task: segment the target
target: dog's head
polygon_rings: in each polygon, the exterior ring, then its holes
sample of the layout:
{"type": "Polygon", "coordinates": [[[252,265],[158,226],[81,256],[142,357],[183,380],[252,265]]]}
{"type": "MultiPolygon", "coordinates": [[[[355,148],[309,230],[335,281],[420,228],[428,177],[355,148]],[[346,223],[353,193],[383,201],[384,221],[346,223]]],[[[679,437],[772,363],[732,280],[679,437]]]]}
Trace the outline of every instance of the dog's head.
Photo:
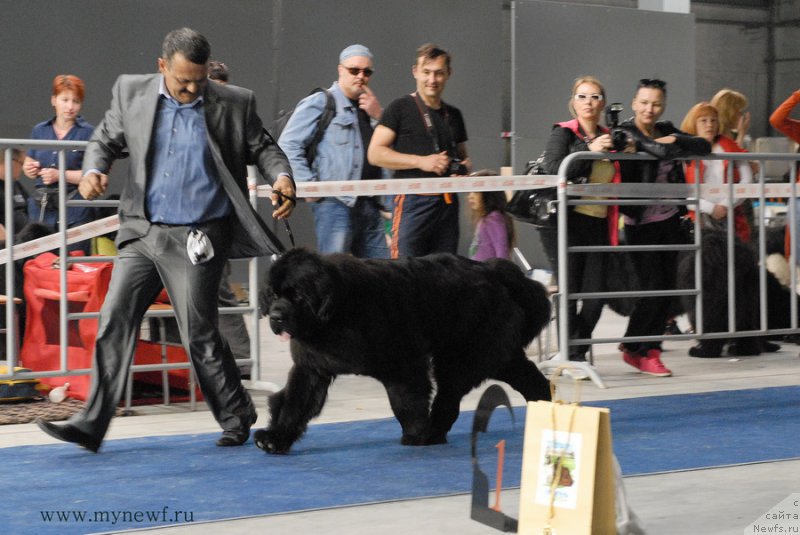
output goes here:
{"type": "Polygon", "coordinates": [[[314,336],[330,319],[333,309],[335,289],[335,271],[327,265],[321,256],[305,249],[300,248],[291,250],[279,258],[271,267],[259,296],[259,305],[262,315],[268,316],[271,329],[283,338],[295,337],[299,339],[307,339],[314,336]]]}

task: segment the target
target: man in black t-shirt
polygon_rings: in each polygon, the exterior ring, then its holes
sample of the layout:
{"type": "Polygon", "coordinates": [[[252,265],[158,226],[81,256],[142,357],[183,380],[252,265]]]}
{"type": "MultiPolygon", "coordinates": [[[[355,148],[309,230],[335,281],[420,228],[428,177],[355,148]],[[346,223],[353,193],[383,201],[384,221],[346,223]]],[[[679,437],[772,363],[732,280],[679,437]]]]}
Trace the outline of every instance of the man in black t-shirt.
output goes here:
{"type": "MultiPolygon", "coordinates": [[[[432,43],[419,47],[412,73],[416,81],[416,91],[395,100],[385,109],[380,122],[374,131],[368,152],[368,160],[374,165],[395,170],[394,178],[453,176],[467,175],[471,167],[466,148],[467,134],[462,115],[458,109],[445,103],[441,97],[450,74],[450,54],[432,43]]],[[[459,237],[459,220],[458,200],[455,194],[421,194],[417,195],[398,195],[395,199],[393,219],[392,257],[409,256],[420,256],[436,252],[456,253],[459,237]]]]}

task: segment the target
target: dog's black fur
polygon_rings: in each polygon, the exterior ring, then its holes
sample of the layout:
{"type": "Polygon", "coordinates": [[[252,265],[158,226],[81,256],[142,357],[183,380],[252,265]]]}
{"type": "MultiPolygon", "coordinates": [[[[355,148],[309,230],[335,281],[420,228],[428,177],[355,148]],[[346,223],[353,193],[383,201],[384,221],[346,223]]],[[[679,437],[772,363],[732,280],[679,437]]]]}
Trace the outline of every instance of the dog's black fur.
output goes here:
{"type": "MultiPolygon", "coordinates": [[[[705,333],[728,331],[728,306],[727,235],[721,232],[704,231],[702,243],[703,303],[703,329],[705,333]]],[[[736,332],[761,329],[760,317],[759,276],[758,257],[753,248],[736,239],[734,251],[734,285],[736,293],[736,332]]],[[[728,354],[734,356],[758,355],[766,351],[775,351],[780,347],[763,337],[744,337],[728,339],[710,339],[702,341],[689,350],[692,356],[710,358],[721,357],[725,345],[729,343],[728,354]]],[[[766,274],[767,292],[767,327],[771,329],[789,328],[791,292],[767,270],[766,274]]],[[[678,287],[683,288],[695,288],[694,255],[686,254],[680,261],[678,273],[678,287]]],[[[688,314],[692,325],[696,325],[695,296],[684,296],[681,303],[688,314]]]]}
{"type": "Polygon", "coordinates": [[[362,260],[339,254],[321,256],[304,249],[292,249],[273,264],[260,296],[260,305],[275,334],[290,335],[293,364],[285,387],[269,398],[270,425],[254,434],[256,445],[270,453],[286,453],[303,434],[309,421],[321,412],[331,383],[338,374],[357,374],[373,377],[384,384],[393,411],[402,428],[402,445],[420,445],[446,443],[446,435],[457,418],[462,397],[486,379],[505,381],[529,400],[551,399],[549,382],[526,356],[524,349],[550,320],[550,303],[544,286],[526,278],[516,265],[503,259],[482,263],[447,254],[395,260],[362,260]]]}

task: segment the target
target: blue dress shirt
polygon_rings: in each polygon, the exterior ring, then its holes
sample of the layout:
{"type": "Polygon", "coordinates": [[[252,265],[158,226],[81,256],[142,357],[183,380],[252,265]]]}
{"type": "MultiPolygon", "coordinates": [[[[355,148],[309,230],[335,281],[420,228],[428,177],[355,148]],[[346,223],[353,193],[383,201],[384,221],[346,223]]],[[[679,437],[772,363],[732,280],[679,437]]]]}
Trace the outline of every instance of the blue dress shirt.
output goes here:
{"type": "Polygon", "coordinates": [[[231,210],[230,201],[219,179],[208,144],[203,101],[202,96],[188,104],[181,104],[169,95],[162,78],[159,102],[155,120],[149,179],[147,187],[147,208],[150,221],[156,223],[192,225],[229,215],[231,210]]]}

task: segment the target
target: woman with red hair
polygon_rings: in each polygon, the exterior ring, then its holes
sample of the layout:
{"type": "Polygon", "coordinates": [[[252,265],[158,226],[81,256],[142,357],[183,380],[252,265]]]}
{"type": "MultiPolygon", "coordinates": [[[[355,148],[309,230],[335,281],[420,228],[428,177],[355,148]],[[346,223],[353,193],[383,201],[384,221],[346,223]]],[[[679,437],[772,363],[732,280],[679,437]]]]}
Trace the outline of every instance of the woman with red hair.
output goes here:
{"type": "MultiPolygon", "coordinates": [[[[717,108],[707,102],[700,102],[689,110],[680,127],[683,132],[706,139],[712,146],[712,153],[726,153],[746,152],[736,141],[720,132],[720,117],[717,108]]],[[[733,178],[735,183],[751,183],[753,177],[751,168],[748,162],[743,160],[735,161],[709,160],[688,162],[686,166],[686,182],[722,185],[727,183],[729,165],[733,164],[733,178]]],[[[727,215],[731,207],[727,190],[718,196],[701,198],[699,204],[702,224],[706,227],[722,230],[727,228],[727,215]]],[[[734,203],[734,215],[735,233],[744,242],[749,242],[751,230],[742,206],[743,198],[734,203]]],[[[695,208],[690,206],[690,216],[695,219],[695,208]]]]}
{"type": "MultiPolygon", "coordinates": [[[[49,140],[88,141],[93,133],[94,127],[82,118],[80,112],[84,98],[85,88],[83,81],[75,75],[58,75],[54,78],[51,100],[55,115],[50,119],[36,125],[32,130],[31,139],[49,140]]],[[[31,220],[40,222],[56,228],[59,220],[58,207],[58,185],[59,175],[57,150],[31,148],[27,153],[23,166],[24,174],[35,181],[35,190],[28,203],[29,216],[31,220]]],[[[76,188],[82,175],[83,151],[69,150],[66,154],[66,165],[67,199],[82,199],[76,188]]],[[[67,221],[69,228],[93,220],[93,209],[86,207],[72,207],[67,210],[67,221]]]]}

